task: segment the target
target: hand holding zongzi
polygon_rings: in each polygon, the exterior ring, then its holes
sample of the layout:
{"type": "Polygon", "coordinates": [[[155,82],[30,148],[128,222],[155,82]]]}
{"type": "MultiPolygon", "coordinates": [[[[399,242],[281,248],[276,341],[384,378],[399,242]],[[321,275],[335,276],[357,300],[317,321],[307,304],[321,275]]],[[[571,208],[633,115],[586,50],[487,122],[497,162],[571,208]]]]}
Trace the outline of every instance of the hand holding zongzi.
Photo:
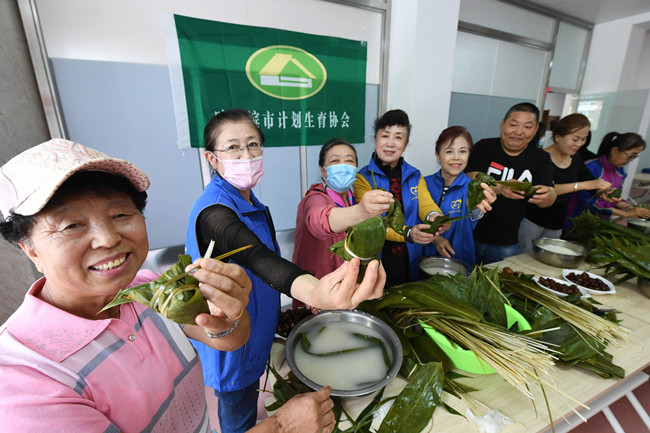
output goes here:
{"type": "Polygon", "coordinates": [[[231,328],[235,320],[248,320],[248,315],[245,309],[248,302],[251,289],[251,282],[246,273],[240,266],[221,262],[217,260],[203,258],[197,260],[186,268],[187,272],[197,267],[200,267],[191,275],[199,281],[199,290],[208,302],[209,314],[203,313],[195,317],[196,324],[215,334],[231,328]]]}
{"type": "Polygon", "coordinates": [[[309,305],[316,305],[321,309],[329,310],[336,309],[349,309],[356,308],[362,301],[378,298],[382,296],[386,278],[385,270],[378,260],[372,260],[367,265],[363,279],[360,284],[356,284],[360,268],[360,261],[357,257],[345,262],[333,272],[324,276],[319,280],[308,274],[302,275],[296,279],[292,285],[291,291],[292,297],[300,299],[309,305]],[[311,283],[305,285],[305,280],[311,283]],[[305,289],[311,285],[311,290],[305,289]]]}
{"type": "MultiPolygon", "coordinates": [[[[474,208],[480,209],[482,213],[486,213],[488,211],[492,210],[491,204],[497,199],[497,195],[494,189],[488,183],[481,182],[480,185],[484,198],[479,202],[478,202],[474,208]]],[[[469,208],[470,212],[474,209],[470,209],[469,208]]]]}
{"type": "Polygon", "coordinates": [[[383,190],[376,189],[367,192],[362,198],[360,203],[360,209],[363,213],[361,221],[364,221],[373,217],[381,215],[388,212],[391,205],[394,201],[393,197],[391,193],[383,190]]]}
{"type": "Polygon", "coordinates": [[[550,186],[538,185],[534,187],[538,188],[537,189],[534,195],[528,199],[528,203],[534,204],[540,207],[547,207],[553,204],[557,198],[557,194],[555,188],[550,186]]]}
{"type": "Polygon", "coordinates": [[[430,243],[438,236],[442,233],[447,230],[451,227],[451,223],[446,223],[436,228],[434,235],[430,231],[432,224],[419,224],[412,227],[410,231],[410,236],[414,243],[417,243],[422,245],[426,245],[430,243]]]}

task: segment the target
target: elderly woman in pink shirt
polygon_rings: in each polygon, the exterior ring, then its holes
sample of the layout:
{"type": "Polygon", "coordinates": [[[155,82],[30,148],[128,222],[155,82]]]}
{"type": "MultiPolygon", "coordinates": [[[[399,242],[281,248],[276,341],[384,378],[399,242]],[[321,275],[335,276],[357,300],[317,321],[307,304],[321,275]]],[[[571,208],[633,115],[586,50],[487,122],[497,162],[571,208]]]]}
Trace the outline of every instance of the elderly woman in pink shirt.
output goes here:
{"type": "MultiPolygon", "coordinates": [[[[67,140],[54,139],[18,154],[0,168],[0,210],[4,217],[0,230],[5,239],[19,246],[44,276],[33,284],[20,307],[0,328],[0,411],[3,431],[20,432],[36,431],[125,433],[145,431],[155,433],[210,432],[201,364],[188,338],[200,341],[216,350],[235,350],[247,342],[251,328],[247,307],[252,282],[241,267],[207,258],[198,259],[191,267],[201,266],[193,275],[200,283],[199,289],[208,302],[210,313],[197,314],[194,325],[180,326],[140,303],[127,303],[103,310],[121,289],[155,279],[157,274],[139,270],[148,253],[147,231],[143,214],[149,185],[148,177],[134,165],[67,140]]],[[[291,432],[332,432],[334,425],[330,387],[324,387],[317,391],[294,397],[275,414],[250,429],[250,433],[291,432]]],[[[350,275],[349,281],[355,282],[357,275],[350,275]]]]}
{"type": "Polygon", "coordinates": [[[293,258],[294,263],[319,278],[335,270],[343,263],[342,259],[326,249],[345,237],[345,232],[348,228],[368,219],[386,212],[393,200],[391,193],[385,191],[374,190],[365,195],[359,204],[355,203],[353,193],[351,189],[356,177],[357,167],[357,151],[349,142],[342,138],[334,138],[323,145],[319,154],[319,163],[322,181],[312,185],[298,207],[293,258]]]}

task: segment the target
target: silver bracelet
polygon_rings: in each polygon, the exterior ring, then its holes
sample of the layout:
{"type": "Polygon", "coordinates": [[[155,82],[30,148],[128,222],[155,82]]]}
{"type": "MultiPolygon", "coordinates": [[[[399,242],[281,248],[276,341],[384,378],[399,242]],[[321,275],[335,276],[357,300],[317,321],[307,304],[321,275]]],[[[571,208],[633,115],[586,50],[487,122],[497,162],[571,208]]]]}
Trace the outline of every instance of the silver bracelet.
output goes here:
{"type": "Polygon", "coordinates": [[[237,319],[232,327],[228,330],[222,331],[218,333],[214,334],[210,332],[205,328],[204,329],[205,332],[208,337],[212,339],[219,339],[224,337],[234,332],[237,327],[240,320],[241,319],[237,319]]]}

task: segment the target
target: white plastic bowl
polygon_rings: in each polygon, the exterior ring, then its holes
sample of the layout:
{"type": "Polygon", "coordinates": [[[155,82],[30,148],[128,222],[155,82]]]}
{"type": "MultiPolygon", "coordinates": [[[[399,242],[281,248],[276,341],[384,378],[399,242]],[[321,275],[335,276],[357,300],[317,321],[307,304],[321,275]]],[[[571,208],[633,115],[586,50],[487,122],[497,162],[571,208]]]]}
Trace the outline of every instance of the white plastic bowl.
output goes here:
{"type": "Polygon", "coordinates": [[[568,282],[572,284],[576,284],[580,289],[592,295],[607,295],[616,293],[615,286],[608,280],[598,275],[592,273],[577,269],[563,269],[562,274],[564,279],[568,282]],[[568,279],[566,275],[572,273],[580,274],[584,272],[590,277],[602,281],[608,288],[609,286],[609,291],[605,291],[590,289],[580,285],[568,279]]]}

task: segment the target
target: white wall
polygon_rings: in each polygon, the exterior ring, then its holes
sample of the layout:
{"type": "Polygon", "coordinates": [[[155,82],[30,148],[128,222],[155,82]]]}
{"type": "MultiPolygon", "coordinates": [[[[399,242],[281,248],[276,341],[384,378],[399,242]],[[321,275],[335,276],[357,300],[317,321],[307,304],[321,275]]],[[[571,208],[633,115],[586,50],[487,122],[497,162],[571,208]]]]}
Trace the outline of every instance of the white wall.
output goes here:
{"type": "Polygon", "coordinates": [[[410,142],[405,155],[406,160],[418,168],[425,175],[435,172],[438,168],[434,153],[435,142],[441,131],[447,127],[449,112],[460,0],[401,0],[392,2],[391,29],[388,80],[387,109],[403,108],[409,115],[413,128],[410,142]]]}
{"type": "Polygon", "coordinates": [[[36,0],[49,57],[60,58],[166,65],[167,61],[161,17],[163,12],[231,23],[275,28],[294,31],[369,41],[368,52],[367,82],[373,84],[379,83],[379,67],[381,48],[375,41],[381,40],[381,15],[358,8],[316,0],[187,0],[113,0],[109,3],[97,0],[36,0]],[[336,17],[337,26],[332,26],[332,17],[336,17]]]}
{"type": "MultiPolygon", "coordinates": [[[[628,50],[634,26],[643,26],[650,21],[650,13],[645,13],[596,25],[593,30],[592,40],[581,93],[588,94],[618,91],[625,68],[629,67],[625,60],[633,58],[628,50]]],[[[641,54],[641,47],[639,43],[636,54],[638,59],[641,54]]]]}
{"type": "Polygon", "coordinates": [[[644,34],[644,41],[641,49],[641,53],[636,74],[635,80],[634,80],[636,88],[650,88],[650,30],[646,30],[644,34]]]}
{"type": "MultiPolygon", "coordinates": [[[[649,68],[650,60],[650,50],[647,43],[647,30],[650,26],[650,12],[600,24],[594,27],[592,40],[581,93],[584,95],[642,89],[647,89],[650,81],[646,74],[649,68]]],[[[633,181],[633,174],[647,165],[650,150],[646,150],[641,158],[635,160],[626,166],[628,176],[623,187],[623,196],[627,197],[633,181]]],[[[648,131],[650,127],[650,98],[648,98],[645,105],[639,126],[636,132],[648,139],[648,131]]]]}

